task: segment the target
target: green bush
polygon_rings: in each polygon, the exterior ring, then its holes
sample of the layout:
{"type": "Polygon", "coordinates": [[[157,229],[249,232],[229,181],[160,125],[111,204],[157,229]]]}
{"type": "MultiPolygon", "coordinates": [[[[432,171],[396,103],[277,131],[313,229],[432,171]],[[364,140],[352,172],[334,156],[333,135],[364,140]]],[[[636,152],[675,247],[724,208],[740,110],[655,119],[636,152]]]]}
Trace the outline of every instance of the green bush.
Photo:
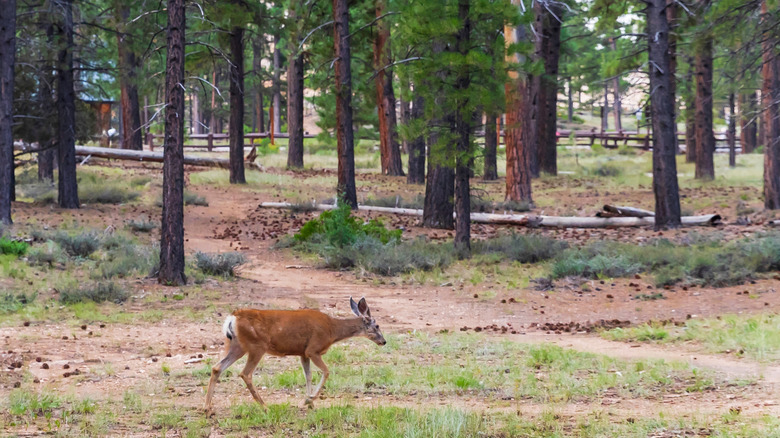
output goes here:
{"type": "Polygon", "coordinates": [[[28,251],[27,258],[28,263],[32,265],[43,266],[47,265],[51,267],[56,263],[63,263],[67,260],[67,256],[56,242],[49,240],[42,245],[37,245],[33,247],[28,251]]]}
{"type": "Polygon", "coordinates": [[[11,293],[6,293],[0,296],[0,314],[14,313],[18,311],[35,300],[36,296],[35,294],[28,295],[24,293],[13,294],[11,293]]]}
{"type": "Polygon", "coordinates": [[[79,183],[78,189],[80,202],[86,204],[120,204],[132,201],[138,198],[140,194],[138,192],[127,189],[127,184],[123,182],[111,182],[103,181],[97,182],[87,181],[83,181],[79,183]]]}
{"type": "Polygon", "coordinates": [[[353,245],[342,247],[323,244],[315,244],[309,248],[319,254],[323,259],[326,267],[338,269],[355,267],[364,271],[380,275],[391,276],[421,270],[425,271],[448,266],[453,261],[453,249],[451,245],[432,244],[420,239],[410,242],[392,242],[384,243],[375,237],[367,235],[359,236],[353,245]]]}
{"type": "Polygon", "coordinates": [[[60,302],[64,304],[72,304],[91,301],[98,303],[109,301],[118,304],[125,302],[129,298],[129,294],[120,286],[113,282],[98,282],[93,284],[81,287],[77,284],[70,284],[63,287],[59,290],[60,294],[60,302]]]}
{"type": "Polygon", "coordinates": [[[344,247],[352,245],[362,236],[369,236],[378,239],[381,243],[386,244],[392,241],[396,242],[400,241],[402,230],[387,230],[380,220],[372,219],[366,223],[362,223],[352,215],[350,206],[342,202],[336,209],[323,212],[319,218],[308,221],[294,237],[297,242],[325,243],[338,247],[344,247]]]}
{"type": "Polygon", "coordinates": [[[535,263],[553,258],[557,256],[567,248],[568,244],[564,241],[554,239],[540,235],[520,235],[512,233],[482,241],[475,241],[472,246],[472,254],[501,254],[507,259],[524,263],[535,263]]]}
{"type": "Polygon", "coordinates": [[[92,271],[91,276],[94,279],[128,278],[132,274],[150,272],[159,260],[159,251],[155,248],[136,245],[131,242],[121,244],[117,244],[111,248],[99,262],[96,269],[92,271]]]}
{"type": "Polygon", "coordinates": [[[233,277],[235,274],[234,269],[245,262],[246,260],[243,254],[236,252],[232,252],[216,254],[208,254],[196,251],[195,258],[197,268],[207,275],[212,275],[226,277],[233,277]]]}
{"type": "Polygon", "coordinates": [[[184,203],[185,205],[208,206],[209,204],[205,197],[203,197],[191,192],[185,191],[184,194],[184,203]]]}
{"type": "Polygon", "coordinates": [[[59,244],[68,255],[74,257],[87,257],[100,247],[100,239],[96,233],[91,231],[72,234],[64,231],[58,231],[51,236],[51,240],[59,244]]]}
{"type": "Polygon", "coordinates": [[[160,225],[156,222],[151,220],[146,220],[142,218],[138,218],[140,219],[128,221],[127,226],[130,230],[137,232],[149,233],[160,225]]]}
{"type": "Polygon", "coordinates": [[[28,243],[20,241],[12,240],[6,237],[0,237],[0,254],[14,255],[18,257],[25,255],[30,246],[28,243]]]}

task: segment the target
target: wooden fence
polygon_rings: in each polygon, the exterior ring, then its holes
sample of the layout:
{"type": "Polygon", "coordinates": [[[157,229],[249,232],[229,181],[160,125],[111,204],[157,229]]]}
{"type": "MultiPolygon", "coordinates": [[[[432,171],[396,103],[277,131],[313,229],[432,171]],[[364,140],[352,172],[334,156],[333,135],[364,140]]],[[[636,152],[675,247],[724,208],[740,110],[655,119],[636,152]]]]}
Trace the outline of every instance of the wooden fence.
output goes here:
{"type": "MultiPolygon", "coordinates": [[[[229,143],[229,134],[225,133],[210,133],[208,134],[191,134],[187,136],[189,144],[184,145],[185,148],[206,149],[211,152],[215,147],[227,147],[227,144],[221,145],[215,145],[215,143],[229,143]],[[206,141],[203,143],[193,143],[193,141],[206,141]]],[[[244,147],[255,147],[255,140],[267,138],[289,138],[288,133],[276,133],[272,136],[266,132],[264,133],[248,133],[244,134],[244,139],[249,140],[249,144],[245,143],[244,147]]],[[[164,139],[164,135],[158,134],[147,133],[146,139],[146,143],[153,152],[155,146],[162,146],[164,139]],[[155,140],[159,140],[157,143],[155,140]]],[[[303,138],[313,138],[317,136],[306,133],[303,138]]]]}

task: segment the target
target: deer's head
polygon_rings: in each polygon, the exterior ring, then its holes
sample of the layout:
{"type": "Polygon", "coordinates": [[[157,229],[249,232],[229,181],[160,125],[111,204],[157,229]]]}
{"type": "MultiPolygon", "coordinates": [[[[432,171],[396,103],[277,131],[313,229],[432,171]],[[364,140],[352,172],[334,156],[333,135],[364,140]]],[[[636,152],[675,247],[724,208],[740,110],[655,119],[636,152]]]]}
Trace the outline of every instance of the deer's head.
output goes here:
{"type": "Polygon", "coordinates": [[[354,314],[362,319],[363,326],[362,331],[362,335],[379,345],[385,345],[386,341],[381,332],[379,326],[373,318],[371,317],[369,308],[364,297],[360,299],[357,303],[350,296],[350,305],[354,314]]]}

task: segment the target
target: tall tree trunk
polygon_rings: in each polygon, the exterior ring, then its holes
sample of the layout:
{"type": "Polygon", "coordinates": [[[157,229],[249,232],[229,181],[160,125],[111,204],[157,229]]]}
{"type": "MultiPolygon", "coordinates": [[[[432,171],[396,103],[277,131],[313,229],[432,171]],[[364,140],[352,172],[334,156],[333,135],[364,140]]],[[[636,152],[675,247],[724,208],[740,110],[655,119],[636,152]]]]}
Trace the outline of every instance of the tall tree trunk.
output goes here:
{"type": "MultiPolygon", "coordinates": [[[[470,256],[470,177],[471,171],[469,163],[472,156],[471,145],[471,122],[474,115],[469,112],[467,95],[470,84],[468,63],[458,69],[455,85],[457,103],[455,117],[455,129],[457,134],[456,147],[455,192],[455,205],[456,221],[454,242],[455,250],[462,257],[470,256]]],[[[458,15],[462,24],[456,35],[455,49],[464,61],[469,53],[471,25],[469,15],[470,4],[468,0],[458,0],[458,15]]]]}
{"type": "Polygon", "coordinates": [[[567,77],[568,90],[567,96],[568,100],[567,123],[573,123],[573,115],[574,111],[573,102],[573,93],[572,86],[571,77],[567,77]]]}
{"type": "Polygon", "coordinates": [[[608,84],[605,80],[604,85],[604,98],[603,109],[601,115],[601,131],[605,133],[608,129],[608,117],[609,109],[608,96],[609,92],[608,88],[608,84]]]}
{"type": "MultiPolygon", "coordinates": [[[[622,130],[621,114],[622,110],[620,92],[620,79],[619,75],[615,75],[613,79],[613,114],[615,126],[615,130],[619,132],[622,130]]],[[[617,51],[615,38],[610,38],[611,47],[613,51],[617,51]]]]}
{"type": "Polygon", "coordinates": [[[671,84],[673,80],[670,67],[669,44],[669,27],[665,12],[666,0],[650,0],[647,4],[646,14],[647,18],[648,54],[650,65],[650,87],[653,91],[650,96],[651,116],[653,131],[653,187],[655,198],[655,229],[678,228],[681,224],[681,214],[676,164],[676,143],[674,139],[674,105],[671,84]]]}
{"type": "Polygon", "coordinates": [[[769,104],[768,100],[767,95],[763,87],[760,93],[760,102],[761,114],[756,118],[757,128],[757,145],[767,145],[767,131],[766,114],[764,110],[769,104]]]}
{"type": "Polygon", "coordinates": [[[143,150],[143,142],[140,118],[140,109],[136,73],[138,66],[138,61],[132,45],[132,39],[129,33],[126,33],[125,25],[128,21],[130,12],[130,3],[119,2],[117,11],[118,21],[121,25],[117,32],[118,62],[120,89],[120,101],[122,121],[122,135],[121,144],[124,149],[143,150]]]}
{"type": "MultiPolygon", "coordinates": [[[[399,96],[400,116],[401,117],[400,124],[407,127],[412,117],[411,114],[411,101],[407,101],[404,97],[406,95],[410,95],[411,88],[408,76],[404,75],[399,75],[399,81],[401,89],[401,95],[399,96]]],[[[401,146],[402,152],[410,153],[409,146],[409,140],[405,138],[401,138],[401,146]]]]}
{"type": "Polygon", "coordinates": [[[63,208],[79,208],[79,203],[76,173],[75,140],[75,97],[73,67],[73,27],[72,0],[60,0],[60,5],[63,15],[63,20],[60,27],[58,61],[58,143],[59,147],[58,162],[58,205],[63,208]]]}
{"type": "Polygon", "coordinates": [[[165,136],[163,175],[163,200],[161,234],[159,282],[166,285],[182,285],[186,283],[185,266],[183,216],[184,212],[183,203],[184,180],[183,161],[184,121],[181,116],[184,112],[184,90],[182,86],[184,79],[185,30],[185,9],[184,0],[168,0],[167,5],[168,23],[167,44],[166,81],[165,136]]]}
{"type": "Polygon", "coordinates": [[[16,0],[11,0],[0,2],[0,223],[8,225],[12,224],[11,203],[14,198],[15,185],[14,176],[13,133],[13,112],[14,78],[16,18],[16,0]]]}
{"type": "MultiPolygon", "coordinates": [[[[426,154],[425,137],[421,135],[408,141],[409,145],[408,168],[407,183],[412,184],[421,184],[425,183],[425,162],[426,154]]],[[[424,114],[424,99],[420,93],[416,93],[412,105],[410,116],[410,120],[419,120],[423,118],[424,114]]]]}
{"type": "Polygon", "coordinates": [[[675,76],[677,68],[677,35],[674,29],[677,27],[677,19],[678,9],[676,0],[666,0],[666,9],[667,21],[670,29],[669,36],[669,65],[671,77],[672,78],[670,91],[673,108],[673,130],[674,134],[675,150],[680,154],[680,149],[678,137],[677,115],[679,114],[679,110],[677,102],[677,81],[675,76]]]}
{"type": "Polygon", "coordinates": [[[733,92],[729,94],[729,108],[730,110],[728,122],[728,130],[727,135],[729,150],[729,166],[733,168],[736,166],[736,126],[735,103],[735,97],[733,92]]]}
{"type": "MultiPolygon", "coordinates": [[[[38,105],[42,110],[44,117],[49,118],[53,110],[57,106],[53,88],[54,84],[56,67],[47,60],[43,69],[38,85],[38,105]]],[[[38,174],[38,182],[54,183],[53,172],[56,152],[56,148],[48,148],[37,154],[38,174]]],[[[55,131],[56,127],[48,125],[41,126],[37,133],[37,140],[39,147],[55,146],[55,131]]],[[[42,26],[47,36],[47,44],[49,47],[53,46],[54,30],[55,24],[50,22],[42,26]]]]}
{"type": "MultiPolygon", "coordinates": [[[[374,43],[374,66],[378,73],[375,77],[376,97],[379,124],[381,168],[383,174],[395,176],[403,176],[403,172],[398,141],[394,90],[393,89],[393,74],[391,69],[385,68],[390,62],[391,57],[390,42],[390,28],[385,18],[378,21],[374,43]]],[[[375,0],[375,13],[377,18],[382,17],[386,10],[386,0],[375,0]]]]}
{"type": "Polygon", "coordinates": [[[243,131],[244,111],[244,47],[243,42],[244,28],[234,27],[229,34],[231,55],[230,76],[230,118],[229,122],[230,162],[230,184],[246,184],[244,164],[244,135],[243,131]]]}
{"type": "Polygon", "coordinates": [[[536,56],[543,61],[545,71],[539,83],[540,88],[537,95],[537,126],[535,132],[538,150],[538,159],[540,171],[553,175],[557,175],[557,98],[561,24],[560,19],[563,15],[563,9],[558,2],[544,1],[534,1],[536,36],[536,56]]]}
{"type": "Polygon", "coordinates": [[[192,113],[191,117],[192,131],[193,134],[202,134],[201,122],[200,91],[196,89],[191,96],[191,103],[192,113]]]}
{"type": "Polygon", "coordinates": [[[697,150],[696,143],[695,114],[696,116],[695,105],[695,84],[693,78],[694,65],[693,64],[693,57],[687,57],[688,70],[685,76],[686,91],[684,95],[685,113],[684,111],[685,125],[686,163],[695,163],[697,150]]]}
{"type": "Polygon", "coordinates": [[[218,132],[217,107],[217,100],[216,100],[218,85],[218,80],[219,76],[217,71],[218,67],[215,63],[214,70],[212,73],[212,82],[213,86],[211,90],[211,109],[209,125],[210,131],[213,134],[218,132]]]}
{"type": "MultiPolygon", "coordinates": [[[[766,138],[764,168],[764,205],[767,210],[780,209],[780,57],[777,51],[778,38],[776,32],[767,29],[764,36],[767,47],[763,52],[763,89],[768,91],[764,100],[768,103],[766,110],[766,138]]],[[[767,23],[770,19],[769,13],[776,14],[778,6],[774,5],[770,11],[766,0],[762,1],[762,22],[767,23]]]]}
{"type": "Polygon", "coordinates": [[[301,53],[296,56],[292,55],[288,63],[288,72],[287,76],[288,86],[287,100],[288,100],[288,130],[289,135],[287,168],[302,168],[304,165],[304,127],[303,123],[304,119],[304,55],[301,53]]]}
{"type": "Polygon", "coordinates": [[[337,193],[343,202],[347,202],[353,209],[357,208],[357,202],[355,177],[353,119],[352,96],[351,63],[349,33],[349,15],[347,0],[333,0],[335,53],[336,57],[335,66],[336,120],[336,130],[338,149],[338,174],[337,193]]]}
{"type": "Polygon", "coordinates": [[[255,92],[255,115],[257,132],[265,132],[264,102],[262,72],[262,43],[260,38],[253,38],[252,46],[253,50],[253,68],[257,84],[255,92]]]}
{"type": "MultiPolygon", "coordinates": [[[[695,65],[695,72],[696,94],[695,101],[696,113],[695,117],[696,139],[696,162],[695,178],[709,180],[714,179],[714,163],[713,158],[715,147],[713,128],[713,118],[712,81],[713,74],[712,39],[710,35],[703,35],[696,46],[695,65]]],[[[710,0],[702,0],[705,4],[710,0]]]]}
{"type": "Polygon", "coordinates": [[[498,135],[496,121],[498,114],[492,111],[488,111],[485,116],[486,120],[485,125],[485,138],[484,161],[483,179],[486,181],[498,180],[497,167],[497,153],[498,135]]]}
{"type": "MultiPolygon", "coordinates": [[[[505,84],[506,106],[505,134],[506,156],[506,185],[505,200],[525,203],[533,205],[531,180],[532,174],[532,163],[535,148],[533,142],[529,113],[532,109],[528,83],[529,77],[523,73],[515,71],[509,71],[509,81],[505,84]]],[[[524,26],[510,27],[505,25],[504,32],[508,44],[527,42],[528,38],[527,31],[524,26]]],[[[521,64],[525,61],[524,56],[507,52],[507,62],[521,64]]],[[[512,4],[519,7],[521,0],[512,0],[512,4]]]]}
{"type": "Polygon", "coordinates": [[[280,42],[280,37],[277,33],[274,37],[273,66],[273,90],[272,103],[274,107],[273,122],[273,128],[276,134],[281,133],[281,81],[280,77],[282,68],[281,53],[279,46],[280,42]]]}
{"type": "MultiPolygon", "coordinates": [[[[422,224],[424,227],[433,228],[452,229],[455,224],[453,217],[454,205],[454,192],[455,162],[452,152],[450,138],[445,139],[441,138],[442,131],[438,128],[451,120],[451,113],[444,116],[437,116],[428,124],[431,128],[428,140],[428,163],[422,224]]],[[[450,108],[443,93],[436,93],[432,102],[425,102],[426,105],[430,105],[435,109],[441,109],[450,108]]],[[[433,49],[434,57],[444,51],[444,44],[440,41],[433,41],[433,49]]],[[[436,73],[438,83],[448,81],[448,71],[441,70],[436,73]]],[[[440,114],[443,111],[436,111],[440,114]]],[[[448,130],[445,134],[449,134],[448,130]]]]}
{"type": "Polygon", "coordinates": [[[741,136],[740,141],[743,154],[752,153],[757,146],[757,126],[756,122],[757,114],[757,96],[755,90],[748,93],[740,93],[739,98],[740,134],[741,136]]]}

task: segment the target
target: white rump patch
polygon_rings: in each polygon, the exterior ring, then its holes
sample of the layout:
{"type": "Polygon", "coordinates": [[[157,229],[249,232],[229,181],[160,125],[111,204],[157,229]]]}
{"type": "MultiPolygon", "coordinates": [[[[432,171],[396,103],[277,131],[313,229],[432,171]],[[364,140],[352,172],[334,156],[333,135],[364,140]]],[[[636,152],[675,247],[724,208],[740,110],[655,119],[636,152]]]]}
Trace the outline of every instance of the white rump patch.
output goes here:
{"type": "Polygon", "coordinates": [[[236,317],[233,315],[229,315],[226,319],[223,324],[222,329],[224,335],[231,340],[235,338],[235,333],[236,317]]]}

